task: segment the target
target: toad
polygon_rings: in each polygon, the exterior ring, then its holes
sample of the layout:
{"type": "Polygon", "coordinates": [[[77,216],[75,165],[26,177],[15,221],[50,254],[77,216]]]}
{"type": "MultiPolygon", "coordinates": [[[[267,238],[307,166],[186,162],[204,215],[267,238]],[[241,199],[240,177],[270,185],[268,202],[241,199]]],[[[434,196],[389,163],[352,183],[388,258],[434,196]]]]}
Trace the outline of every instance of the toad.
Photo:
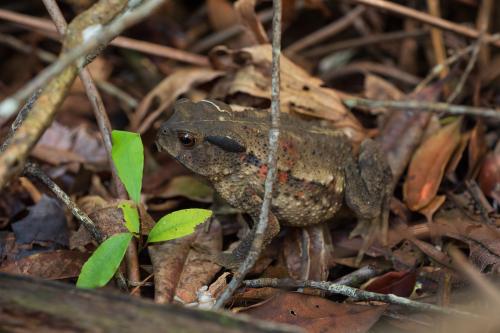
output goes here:
{"type": "MultiPolygon", "coordinates": [[[[318,122],[303,120],[292,115],[281,113],[277,171],[268,225],[264,241],[265,246],[279,233],[280,226],[305,227],[331,220],[345,202],[358,218],[358,226],[353,233],[364,235],[365,249],[387,225],[388,207],[390,196],[391,173],[387,162],[375,141],[368,139],[362,142],[358,155],[354,153],[350,140],[340,131],[320,126],[318,122]]],[[[241,112],[233,111],[229,105],[215,100],[203,100],[196,103],[183,98],[175,103],[173,115],[160,127],[156,142],[160,151],[165,151],[195,173],[206,177],[213,185],[216,191],[231,205],[249,214],[254,221],[258,220],[264,193],[264,184],[268,170],[268,136],[270,125],[270,113],[266,110],[249,109],[241,112]]],[[[235,269],[244,259],[250,248],[253,236],[251,231],[231,253],[223,253],[215,260],[227,268],[235,269]]]]}

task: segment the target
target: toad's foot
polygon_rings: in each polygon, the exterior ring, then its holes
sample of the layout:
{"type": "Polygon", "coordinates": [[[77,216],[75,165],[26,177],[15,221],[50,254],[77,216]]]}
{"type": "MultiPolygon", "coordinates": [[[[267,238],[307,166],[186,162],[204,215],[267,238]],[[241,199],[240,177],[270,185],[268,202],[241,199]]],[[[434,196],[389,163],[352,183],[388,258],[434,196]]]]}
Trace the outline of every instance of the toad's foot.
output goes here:
{"type": "Polygon", "coordinates": [[[358,162],[351,157],[346,164],[344,172],[346,181],[345,197],[347,204],[354,212],[358,218],[358,225],[351,234],[351,237],[358,235],[362,236],[364,240],[363,245],[358,254],[357,262],[359,262],[365,252],[373,243],[378,237],[384,245],[387,239],[388,221],[389,203],[392,193],[392,173],[386,159],[377,143],[369,138],[361,144],[358,162]]]}

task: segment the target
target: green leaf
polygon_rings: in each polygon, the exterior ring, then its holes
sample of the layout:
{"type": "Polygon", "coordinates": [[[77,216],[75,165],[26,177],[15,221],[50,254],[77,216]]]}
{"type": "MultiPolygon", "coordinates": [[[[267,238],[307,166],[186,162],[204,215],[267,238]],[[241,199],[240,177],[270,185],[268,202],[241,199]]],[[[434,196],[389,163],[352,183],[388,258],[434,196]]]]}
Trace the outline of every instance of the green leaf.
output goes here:
{"type": "Polygon", "coordinates": [[[131,233],[120,233],[112,236],[101,244],[83,266],[76,285],[80,288],[93,288],[105,286],[113,276],[118,268],[125,254],[127,248],[133,236],[131,233]]]}
{"type": "Polygon", "coordinates": [[[112,150],[112,158],[118,173],[119,178],[123,183],[131,199],[138,204],[140,200],[140,196],[142,184],[142,180],[144,160],[143,146],[141,138],[139,134],[125,131],[120,131],[114,130],[112,133],[112,139],[113,143],[112,150]]]}
{"type": "Polygon", "coordinates": [[[203,209],[186,209],[173,212],[161,218],[156,224],[150,232],[148,238],[148,242],[159,242],[179,238],[191,234],[197,225],[202,223],[212,215],[212,211],[203,209]]]}
{"type": "Polygon", "coordinates": [[[137,208],[134,206],[129,202],[124,202],[119,205],[119,206],[122,210],[124,217],[126,226],[129,231],[134,234],[139,234],[140,230],[139,214],[137,208]]]}

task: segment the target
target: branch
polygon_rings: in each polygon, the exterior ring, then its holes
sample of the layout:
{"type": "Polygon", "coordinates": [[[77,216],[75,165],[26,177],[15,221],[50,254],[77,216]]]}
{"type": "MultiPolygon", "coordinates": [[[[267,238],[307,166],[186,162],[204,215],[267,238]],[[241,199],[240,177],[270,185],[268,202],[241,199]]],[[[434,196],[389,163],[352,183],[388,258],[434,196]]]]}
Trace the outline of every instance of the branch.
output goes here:
{"type": "Polygon", "coordinates": [[[271,126],[269,134],[269,143],[268,172],[266,177],[264,197],[258,223],[255,227],[256,228],[255,235],[249,253],[242,264],[234,275],[231,281],[218,299],[214,305],[214,309],[221,309],[240,285],[247,274],[254,265],[261,253],[264,240],[264,234],[267,228],[272,198],[273,186],[275,179],[277,164],[277,157],[280,119],[280,65],[281,43],[281,0],[273,0],[272,40],[272,69],[271,114],[271,126]]]}
{"type": "Polygon", "coordinates": [[[432,102],[423,102],[411,100],[407,101],[395,101],[375,100],[371,100],[360,98],[345,98],[343,101],[346,106],[350,108],[358,107],[379,108],[386,108],[424,112],[440,112],[448,114],[461,115],[466,115],[480,117],[487,117],[500,119],[500,111],[497,109],[493,109],[477,107],[473,107],[462,105],[457,105],[439,102],[434,103],[432,102]]]}
{"type": "MultiPolygon", "coordinates": [[[[354,3],[361,4],[392,12],[402,16],[408,17],[441,29],[454,32],[470,38],[479,39],[481,32],[461,24],[457,24],[441,18],[437,17],[391,2],[383,0],[352,0],[354,3]]],[[[500,47],[500,40],[496,39],[495,35],[485,34],[483,38],[485,43],[489,43],[497,47],[500,47]]]]}
{"type": "Polygon", "coordinates": [[[246,287],[255,288],[269,287],[278,288],[313,288],[336,294],[344,295],[358,301],[376,301],[399,305],[421,311],[427,311],[447,315],[465,316],[478,319],[481,318],[479,315],[472,313],[455,309],[441,307],[431,304],[414,301],[406,298],[397,296],[393,294],[383,294],[362,290],[344,285],[337,284],[329,282],[310,281],[310,280],[299,281],[288,279],[262,278],[263,279],[248,280],[243,282],[246,287]]]}

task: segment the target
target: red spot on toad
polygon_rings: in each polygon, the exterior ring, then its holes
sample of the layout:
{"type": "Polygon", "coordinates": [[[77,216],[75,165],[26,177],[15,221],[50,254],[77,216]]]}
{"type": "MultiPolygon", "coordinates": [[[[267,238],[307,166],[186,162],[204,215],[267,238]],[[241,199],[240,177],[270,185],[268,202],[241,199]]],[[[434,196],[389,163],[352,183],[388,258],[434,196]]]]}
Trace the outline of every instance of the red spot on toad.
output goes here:
{"type": "Polygon", "coordinates": [[[280,171],[282,172],[278,172],[278,182],[281,184],[286,184],[288,179],[288,174],[289,173],[285,172],[280,171]]]}
{"type": "Polygon", "coordinates": [[[258,172],[259,177],[263,180],[265,180],[266,177],[268,172],[268,166],[264,164],[265,165],[261,165],[258,172]]]}

